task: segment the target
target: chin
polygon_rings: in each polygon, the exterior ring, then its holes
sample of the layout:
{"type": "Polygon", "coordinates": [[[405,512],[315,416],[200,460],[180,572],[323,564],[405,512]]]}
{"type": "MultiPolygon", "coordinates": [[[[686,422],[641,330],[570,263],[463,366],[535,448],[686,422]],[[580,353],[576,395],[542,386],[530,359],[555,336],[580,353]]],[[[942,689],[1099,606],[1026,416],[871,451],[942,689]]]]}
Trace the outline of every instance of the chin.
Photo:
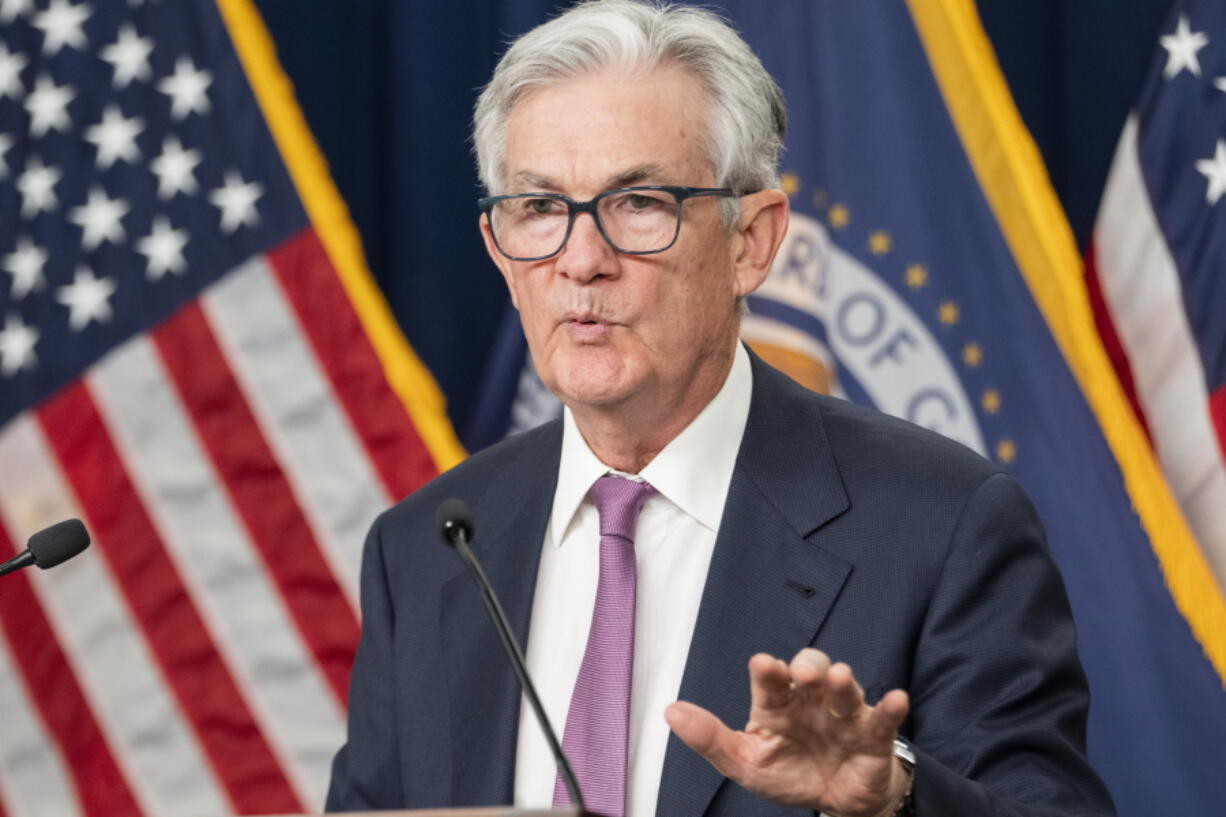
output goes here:
{"type": "Polygon", "coordinates": [[[577,406],[609,406],[623,401],[633,393],[636,384],[641,378],[634,377],[635,367],[618,355],[610,353],[601,354],[568,354],[562,364],[551,367],[551,376],[544,382],[564,403],[573,409],[577,406]]]}
{"type": "Polygon", "coordinates": [[[593,407],[613,405],[622,401],[633,391],[623,383],[594,377],[581,377],[567,377],[560,380],[551,389],[567,405],[573,409],[577,406],[589,406],[593,407]]]}

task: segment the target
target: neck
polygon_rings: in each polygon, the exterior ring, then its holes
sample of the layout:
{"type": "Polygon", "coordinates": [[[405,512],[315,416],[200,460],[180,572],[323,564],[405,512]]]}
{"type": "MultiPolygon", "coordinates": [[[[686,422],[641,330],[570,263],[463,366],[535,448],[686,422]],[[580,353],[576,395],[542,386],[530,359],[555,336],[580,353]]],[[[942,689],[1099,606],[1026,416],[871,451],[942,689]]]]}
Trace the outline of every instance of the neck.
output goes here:
{"type": "Polygon", "coordinates": [[[705,375],[699,375],[686,385],[686,389],[665,399],[659,397],[628,400],[615,406],[572,406],[571,410],[577,427],[589,448],[602,463],[614,469],[635,475],[645,467],[702,412],[724,385],[730,371],[735,351],[734,345],[727,352],[713,355],[705,375]]]}

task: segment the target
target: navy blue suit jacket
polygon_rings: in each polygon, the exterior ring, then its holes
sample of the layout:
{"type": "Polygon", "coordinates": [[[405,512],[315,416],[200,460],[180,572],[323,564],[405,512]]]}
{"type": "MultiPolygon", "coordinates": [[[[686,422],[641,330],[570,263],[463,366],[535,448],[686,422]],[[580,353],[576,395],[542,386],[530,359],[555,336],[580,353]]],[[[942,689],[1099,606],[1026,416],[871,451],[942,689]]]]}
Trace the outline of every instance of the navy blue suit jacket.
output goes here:
{"type": "MultiPolygon", "coordinates": [[[[811,393],[755,358],[753,398],[682,681],[680,698],[703,705],[736,729],[745,723],[749,702],[746,663],[759,650],[787,658],[809,645],[851,665],[872,703],[895,686],[912,694],[912,714],[902,730],[918,750],[914,793],[919,817],[1112,814],[1110,799],[1083,756],[1087,694],[1065,592],[1049,556],[1032,504],[1010,477],[972,452],[933,433],[851,404],[811,393]]],[[[382,515],[370,532],[362,567],[363,633],[351,682],[348,744],[336,756],[328,804],[331,811],[506,804],[512,801],[520,691],[474,589],[455,554],[439,543],[433,511],[444,498],[459,496],[473,508],[477,527],[474,546],[522,642],[527,636],[538,560],[557,478],[562,426],[557,421],[481,452],[382,515]]],[[[673,736],[669,740],[658,803],[658,817],[747,817],[806,813],[764,802],[724,778],[673,736]]]]}

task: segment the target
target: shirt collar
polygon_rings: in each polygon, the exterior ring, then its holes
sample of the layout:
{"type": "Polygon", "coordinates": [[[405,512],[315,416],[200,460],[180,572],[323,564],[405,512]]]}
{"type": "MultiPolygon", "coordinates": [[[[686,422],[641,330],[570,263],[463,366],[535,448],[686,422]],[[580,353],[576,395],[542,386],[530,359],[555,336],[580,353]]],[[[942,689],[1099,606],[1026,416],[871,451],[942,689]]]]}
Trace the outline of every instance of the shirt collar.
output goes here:
{"type": "MultiPolygon", "coordinates": [[[[641,476],[663,496],[708,529],[717,532],[749,412],[752,388],[752,373],[748,355],[743,346],[738,342],[730,371],[719,392],[683,431],[670,441],[642,471],[641,476]]],[[[558,478],[551,515],[554,544],[559,544],[594,481],[612,470],[598,459],[585,442],[576,425],[570,410],[565,409],[563,423],[563,436],[558,478]]]]}

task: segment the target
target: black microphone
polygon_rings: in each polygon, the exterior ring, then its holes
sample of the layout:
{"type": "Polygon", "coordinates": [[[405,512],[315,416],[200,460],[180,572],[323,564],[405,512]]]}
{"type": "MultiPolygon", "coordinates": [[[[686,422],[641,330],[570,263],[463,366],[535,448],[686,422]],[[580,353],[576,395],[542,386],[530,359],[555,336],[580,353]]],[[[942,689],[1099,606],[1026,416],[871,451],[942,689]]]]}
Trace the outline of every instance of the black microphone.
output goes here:
{"type": "Polygon", "coordinates": [[[83,523],[77,519],[68,519],[50,526],[32,535],[27,542],[27,549],[15,557],[0,565],[0,576],[35,564],[41,569],[49,569],[75,556],[84,550],[90,544],[90,537],[83,523]]]}
{"type": "Polygon", "coordinates": [[[528,674],[522,650],[516,641],[505,614],[483,570],[468,545],[474,534],[474,525],[471,511],[461,499],[451,498],[441,503],[436,512],[436,524],[444,543],[456,550],[473,580],[479,587],[483,601],[505,650],[547,741],[572,802],[581,809],[586,808],[577,780],[543,708],[536,690],[528,674]]]}

